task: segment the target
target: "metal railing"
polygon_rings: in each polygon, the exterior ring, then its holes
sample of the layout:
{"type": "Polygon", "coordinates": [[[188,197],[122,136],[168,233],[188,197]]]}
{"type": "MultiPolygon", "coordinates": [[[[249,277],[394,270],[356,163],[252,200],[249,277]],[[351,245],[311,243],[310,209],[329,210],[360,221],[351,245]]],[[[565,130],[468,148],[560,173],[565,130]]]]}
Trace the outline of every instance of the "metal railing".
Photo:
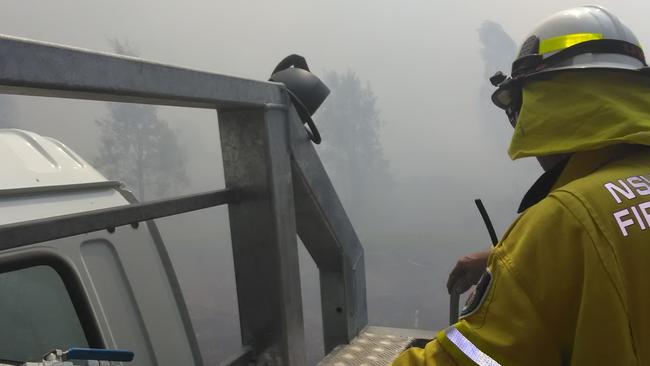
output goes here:
{"type": "Polygon", "coordinates": [[[226,189],[198,194],[0,226],[0,250],[186,212],[228,203],[243,348],[241,353],[232,357],[231,364],[242,364],[253,358],[269,356],[287,365],[304,365],[306,360],[296,233],[300,237],[319,269],[325,352],[352,339],[367,323],[364,258],[363,249],[322,164],[304,129],[283,85],[238,78],[176,67],[134,58],[107,54],[4,36],[0,36],[0,93],[217,109],[219,123],[226,189]]]}

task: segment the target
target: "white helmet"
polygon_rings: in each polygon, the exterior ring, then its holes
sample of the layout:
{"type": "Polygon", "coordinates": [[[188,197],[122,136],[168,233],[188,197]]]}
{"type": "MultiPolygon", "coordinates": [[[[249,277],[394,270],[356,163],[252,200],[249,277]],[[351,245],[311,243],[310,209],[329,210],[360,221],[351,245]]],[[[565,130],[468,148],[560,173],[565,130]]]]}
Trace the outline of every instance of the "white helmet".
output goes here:
{"type": "Polygon", "coordinates": [[[521,104],[521,87],[523,82],[530,77],[544,73],[570,69],[611,69],[640,71],[647,67],[644,54],[635,35],[615,16],[600,6],[588,5],[565,10],[552,15],[544,20],[523,43],[516,59],[512,65],[511,78],[499,72],[489,79],[498,89],[492,96],[493,103],[506,111],[514,124],[521,104]]]}

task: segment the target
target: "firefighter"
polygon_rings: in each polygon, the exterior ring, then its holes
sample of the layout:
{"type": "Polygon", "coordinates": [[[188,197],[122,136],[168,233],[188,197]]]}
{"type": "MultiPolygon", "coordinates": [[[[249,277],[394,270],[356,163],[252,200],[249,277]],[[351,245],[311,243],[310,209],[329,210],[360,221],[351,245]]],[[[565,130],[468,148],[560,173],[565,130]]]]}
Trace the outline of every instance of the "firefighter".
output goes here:
{"type": "Polygon", "coordinates": [[[478,283],[473,296],[463,310],[459,322],[441,332],[423,347],[412,347],[401,353],[393,365],[545,365],[650,365],[650,193],[650,74],[637,38],[618,18],[600,6],[582,6],[557,13],[543,21],[524,42],[507,78],[501,73],[490,79],[498,88],[491,98],[504,111],[515,128],[508,154],[513,158],[538,157],[546,171],[525,196],[520,208],[520,215],[489,254],[480,253],[464,261],[468,264],[455,278],[485,270],[478,283]]]}

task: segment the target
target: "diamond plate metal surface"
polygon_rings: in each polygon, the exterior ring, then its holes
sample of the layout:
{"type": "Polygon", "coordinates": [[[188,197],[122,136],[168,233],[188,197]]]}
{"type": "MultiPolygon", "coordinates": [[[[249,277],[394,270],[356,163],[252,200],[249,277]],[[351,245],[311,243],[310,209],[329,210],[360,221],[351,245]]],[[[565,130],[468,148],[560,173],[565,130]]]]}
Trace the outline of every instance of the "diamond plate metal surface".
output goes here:
{"type": "Polygon", "coordinates": [[[395,358],[415,339],[410,337],[396,335],[375,333],[368,331],[362,331],[357,337],[353,339],[349,345],[341,346],[335,349],[318,364],[320,366],[379,366],[390,365],[395,358]]]}

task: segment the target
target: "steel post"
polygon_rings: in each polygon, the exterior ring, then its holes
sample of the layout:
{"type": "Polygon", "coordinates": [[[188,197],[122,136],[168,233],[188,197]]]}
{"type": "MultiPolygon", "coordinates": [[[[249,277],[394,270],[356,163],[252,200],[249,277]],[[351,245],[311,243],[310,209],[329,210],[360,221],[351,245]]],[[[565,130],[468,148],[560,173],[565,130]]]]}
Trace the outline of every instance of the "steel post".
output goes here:
{"type": "Polygon", "coordinates": [[[367,324],[367,314],[364,252],[352,225],[334,189],[313,145],[309,140],[303,126],[296,113],[292,110],[291,130],[292,166],[294,182],[298,234],[317,265],[320,273],[321,297],[325,348],[326,354],[338,345],[346,344],[360,332],[367,324]]]}
{"type": "Polygon", "coordinates": [[[233,111],[219,111],[219,120],[226,186],[238,188],[242,199],[240,204],[228,205],[239,306],[241,332],[243,344],[252,347],[258,360],[275,365],[304,365],[306,361],[304,342],[304,333],[295,219],[286,109],[274,108],[233,111]]]}

